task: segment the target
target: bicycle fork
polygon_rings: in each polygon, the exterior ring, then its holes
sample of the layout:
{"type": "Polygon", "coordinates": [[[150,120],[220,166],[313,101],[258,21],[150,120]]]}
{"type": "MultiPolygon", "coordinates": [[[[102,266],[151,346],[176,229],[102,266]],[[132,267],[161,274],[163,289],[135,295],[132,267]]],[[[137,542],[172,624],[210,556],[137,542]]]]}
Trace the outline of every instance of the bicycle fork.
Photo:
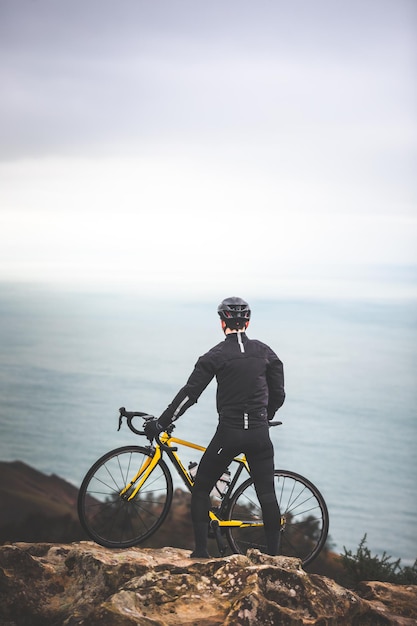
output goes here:
{"type": "Polygon", "coordinates": [[[120,497],[129,501],[133,500],[159,461],[161,457],[161,453],[159,449],[156,449],[152,457],[146,457],[142,465],[134,477],[127,486],[123,488],[119,493],[120,497]],[[139,479],[138,483],[129,495],[129,492],[139,479]]]}

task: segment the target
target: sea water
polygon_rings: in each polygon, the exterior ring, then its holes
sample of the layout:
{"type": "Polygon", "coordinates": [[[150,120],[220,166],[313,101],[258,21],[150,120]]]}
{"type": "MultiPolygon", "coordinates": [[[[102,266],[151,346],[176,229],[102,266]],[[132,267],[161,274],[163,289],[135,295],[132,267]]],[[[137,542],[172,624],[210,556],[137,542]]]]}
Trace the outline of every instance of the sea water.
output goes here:
{"type": "MultiPolygon", "coordinates": [[[[277,416],[284,424],[270,431],[275,447],[276,467],[293,470],[308,477],[324,495],[330,512],[330,535],[335,551],[343,553],[344,547],[354,551],[365,534],[371,553],[401,558],[403,564],[412,564],[417,556],[417,499],[416,495],[417,319],[415,301],[318,301],[284,300],[252,302],[253,317],[248,335],[270,344],[284,362],[287,398],[277,416]]],[[[186,381],[198,356],[223,339],[215,310],[216,303],[156,302],[146,297],[118,294],[84,294],[4,284],[0,288],[0,461],[20,460],[48,474],[56,474],[77,486],[94,461],[109,449],[129,444],[143,444],[143,440],[129,432],[126,426],[117,432],[119,406],[159,415],[186,381]]],[[[217,426],[214,380],[193,407],[177,421],[176,435],[206,445],[217,426]]],[[[199,460],[196,451],[184,450],[184,462],[199,460]]]]}

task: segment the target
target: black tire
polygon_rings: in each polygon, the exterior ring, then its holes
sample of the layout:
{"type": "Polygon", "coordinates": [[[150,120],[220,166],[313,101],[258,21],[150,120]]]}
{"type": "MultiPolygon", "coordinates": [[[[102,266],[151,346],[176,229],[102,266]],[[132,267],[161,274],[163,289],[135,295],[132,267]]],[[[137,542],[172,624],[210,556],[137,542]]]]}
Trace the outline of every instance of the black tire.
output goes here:
{"type": "Polygon", "coordinates": [[[90,538],[100,545],[111,548],[123,548],[137,545],[149,538],[161,525],[166,517],[172,502],[173,492],[172,477],[164,461],[160,460],[133,500],[129,501],[126,496],[121,496],[120,492],[133,478],[147,457],[151,457],[153,453],[149,447],[127,446],[110,451],[99,459],[87,473],[81,485],[78,496],[78,513],[81,524],[90,538]]]}
{"type": "MultiPolygon", "coordinates": [[[[326,504],[319,490],[308,480],[300,475],[290,471],[280,470],[275,470],[275,488],[281,515],[280,554],[288,556],[300,558],[304,566],[313,561],[324,547],[327,538],[329,523],[329,518],[326,504]]],[[[254,521],[262,522],[262,514],[255,490],[253,480],[250,478],[243,483],[238,488],[231,498],[226,519],[254,521]]],[[[226,529],[227,538],[232,551],[239,553],[245,553],[250,547],[266,552],[266,545],[263,526],[259,526],[243,528],[233,527],[226,529]]]]}

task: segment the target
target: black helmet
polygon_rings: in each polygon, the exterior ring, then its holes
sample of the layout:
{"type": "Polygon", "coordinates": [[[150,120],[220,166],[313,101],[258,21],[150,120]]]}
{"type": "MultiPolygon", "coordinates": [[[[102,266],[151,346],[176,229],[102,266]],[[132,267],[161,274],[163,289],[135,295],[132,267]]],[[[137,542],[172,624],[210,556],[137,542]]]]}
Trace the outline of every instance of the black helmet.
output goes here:
{"type": "Polygon", "coordinates": [[[238,297],[230,297],[225,299],[224,299],[218,307],[218,313],[220,317],[230,329],[240,329],[246,326],[250,319],[251,311],[247,302],[238,297]]]}

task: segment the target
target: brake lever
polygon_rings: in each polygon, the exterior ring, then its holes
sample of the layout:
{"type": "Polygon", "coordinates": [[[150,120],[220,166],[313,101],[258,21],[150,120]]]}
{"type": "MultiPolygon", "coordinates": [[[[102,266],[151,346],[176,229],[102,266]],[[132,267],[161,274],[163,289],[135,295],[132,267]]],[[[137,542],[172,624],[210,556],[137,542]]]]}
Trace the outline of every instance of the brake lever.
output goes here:
{"type": "Polygon", "coordinates": [[[125,407],[121,407],[119,410],[118,427],[118,429],[116,430],[120,431],[122,423],[122,419],[124,415],[125,409],[126,411],[125,407]]]}

